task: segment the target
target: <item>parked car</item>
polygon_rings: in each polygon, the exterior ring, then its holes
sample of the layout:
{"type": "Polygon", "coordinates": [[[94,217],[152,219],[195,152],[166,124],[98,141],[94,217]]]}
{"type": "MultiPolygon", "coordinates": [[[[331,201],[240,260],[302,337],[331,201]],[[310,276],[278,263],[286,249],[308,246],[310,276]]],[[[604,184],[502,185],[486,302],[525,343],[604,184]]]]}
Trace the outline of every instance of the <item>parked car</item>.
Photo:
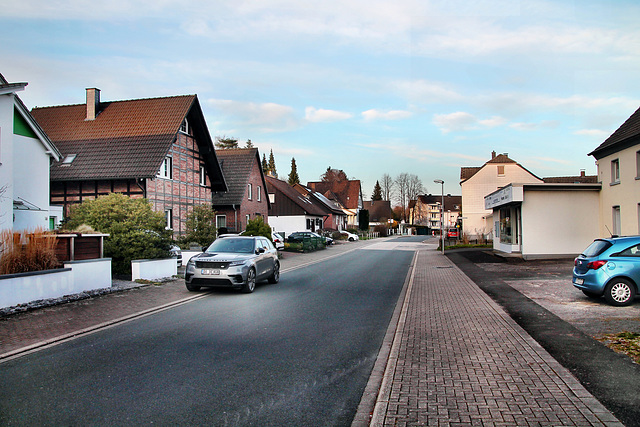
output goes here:
{"type": "Polygon", "coordinates": [[[340,233],[344,238],[345,236],[348,241],[355,241],[359,240],[359,236],[355,234],[345,231],[340,231],[340,233]]]}
{"type": "Polygon", "coordinates": [[[285,249],[284,248],[284,239],[280,234],[273,232],[272,233],[272,240],[276,249],[280,251],[285,249]]]}
{"type": "Polygon", "coordinates": [[[457,228],[449,228],[447,232],[447,238],[458,238],[459,236],[459,232],[457,228]]]}
{"type": "Polygon", "coordinates": [[[280,274],[280,265],[278,259],[277,251],[269,239],[261,236],[230,236],[221,239],[217,239],[202,253],[191,258],[187,264],[185,272],[185,283],[188,291],[198,291],[202,287],[232,287],[246,293],[254,292],[256,282],[265,279],[274,284],[279,282],[280,274]]]}
{"type": "Polygon", "coordinates": [[[287,241],[291,243],[300,243],[306,238],[311,238],[324,240],[325,244],[329,245],[333,243],[333,239],[329,237],[325,237],[318,234],[314,232],[306,231],[301,232],[293,232],[287,237],[287,241]]]}
{"type": "Polygon", "coordinates": [[[182,266],[182,260],[183,262],[181,248],[175,245],[171,245],[170,250],[171,257],[176,258],[177,260],[177,266],[180,267],[182,266]]]}
{"type": "Polygon", "coordinates": [[[609,304],[616,306],[625,306],[632,303],[638,291],[638,285],[640,281],[640,236],[632,237],[619,237],[603,239],[597,239],[591,244],[575,259],[572,279],[573,285],[589,297],[596,298],[603,296],[609,304]]]}

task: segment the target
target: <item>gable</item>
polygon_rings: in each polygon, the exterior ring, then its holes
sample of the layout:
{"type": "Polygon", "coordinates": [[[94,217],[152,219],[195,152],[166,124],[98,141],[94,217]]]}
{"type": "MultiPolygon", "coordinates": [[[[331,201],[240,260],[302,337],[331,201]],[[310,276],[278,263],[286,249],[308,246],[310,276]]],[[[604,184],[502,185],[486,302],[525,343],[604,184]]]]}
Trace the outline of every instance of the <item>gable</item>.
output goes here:
{"type": "MultiPolygon", "coordinates": [[[[263,175],[257,147],[249,149],[224,149],[216,151],[219,164],[225,178],[226,184],[228,189],[226,193],[215,194],[213,198],[213,205],[223,206],[240,205],[245,199],[248,184],[251,182],[251,178],[258,179],[265,192],[267,191],[267,183],[263,175]]],[[[267,198],[268,205],[271,204],[267,198]]]]}
{"type": "Polygon", "coordinates": [[[13,131],[14,134],[23,136],[31,138],[38,138],[37,134],[33,130],[29,124],[22,116],[19,112],[17,108],[14,108],[14,112],[13,131]]]}
{"type": "Polygon", "coordinates": [[[594,156],[597,160],[617,152],[635,145],[640,144],[640,107],[611,135],[599,146],[588,155],[594,156]]]}

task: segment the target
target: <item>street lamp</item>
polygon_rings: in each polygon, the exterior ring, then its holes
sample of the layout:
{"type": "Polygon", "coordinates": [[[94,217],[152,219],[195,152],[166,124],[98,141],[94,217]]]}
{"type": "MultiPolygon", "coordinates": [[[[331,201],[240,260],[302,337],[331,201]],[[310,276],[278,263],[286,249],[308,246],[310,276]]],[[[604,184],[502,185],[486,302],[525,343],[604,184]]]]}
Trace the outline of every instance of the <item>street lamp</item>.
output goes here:
{"type": "Polygon", "coordinates": [[[441,184],[441,190],[442,198],[441,205],[440,220],[441,242],[442,252],[444,255],[444,233],[443,226],[444,204],[444,181],[439,179],[435,179],[433,183],[440,184],[441,184]]]}

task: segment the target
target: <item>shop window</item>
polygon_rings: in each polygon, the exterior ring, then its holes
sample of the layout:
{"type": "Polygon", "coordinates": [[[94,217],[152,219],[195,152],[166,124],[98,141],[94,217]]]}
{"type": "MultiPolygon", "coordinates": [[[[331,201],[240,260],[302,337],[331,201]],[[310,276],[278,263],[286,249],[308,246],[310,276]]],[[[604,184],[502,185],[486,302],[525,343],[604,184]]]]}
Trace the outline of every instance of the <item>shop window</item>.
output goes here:
{"type": "Polygon", "coordinates": [[[511,208],[505,208],[500,210],[500,240],[502,243],[513,244],[514,241],[513,236],[513,223],[511,215],[511,208]]]}

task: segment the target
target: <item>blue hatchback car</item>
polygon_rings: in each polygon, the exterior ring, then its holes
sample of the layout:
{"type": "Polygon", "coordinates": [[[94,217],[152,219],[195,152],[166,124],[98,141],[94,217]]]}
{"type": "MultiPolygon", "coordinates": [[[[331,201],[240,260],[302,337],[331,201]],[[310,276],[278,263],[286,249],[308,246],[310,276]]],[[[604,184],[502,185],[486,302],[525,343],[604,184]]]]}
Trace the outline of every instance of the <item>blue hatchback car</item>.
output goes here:
{"type": "Polygon", "coordinates": [[[607,302],[615,306],[623,306],[630,305],[638,292],[638,285],[640,281],[640,235],[631,237],[616,237],[605,239],[597,239],[581,254],[575,259],[572,284],[590,298],[597,298],[604,296],[607,302]]]}

